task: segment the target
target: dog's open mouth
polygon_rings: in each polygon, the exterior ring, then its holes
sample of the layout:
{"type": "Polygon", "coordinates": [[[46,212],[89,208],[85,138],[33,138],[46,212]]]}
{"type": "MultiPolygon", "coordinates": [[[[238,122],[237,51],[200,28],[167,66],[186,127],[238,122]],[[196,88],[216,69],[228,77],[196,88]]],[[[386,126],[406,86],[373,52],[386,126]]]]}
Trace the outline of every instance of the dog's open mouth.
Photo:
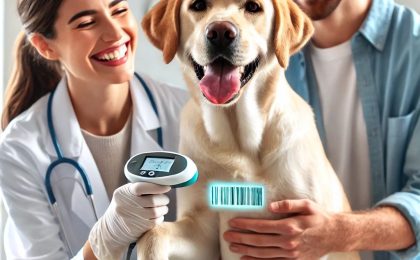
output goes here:
{"type": "Polygon", "coordinates": [[[234,100],[239,94],[240,90],[253,76],[259,64],[259,58],[257,58],[246,66],[236,66],[227,60],[221,57],[218,58],[206,66],[199,65],[191,56],[191,59],[196,75],[200,82],[199,85],[204,97],[214,104],[227,104],[234,100]]]}

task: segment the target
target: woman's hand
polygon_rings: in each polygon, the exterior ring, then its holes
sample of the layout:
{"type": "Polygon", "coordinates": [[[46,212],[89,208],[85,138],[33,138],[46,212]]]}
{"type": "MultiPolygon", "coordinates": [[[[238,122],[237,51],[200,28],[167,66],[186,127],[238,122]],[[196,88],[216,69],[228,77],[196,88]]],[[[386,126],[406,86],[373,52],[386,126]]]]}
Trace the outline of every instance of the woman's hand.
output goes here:
{"type": "Polygon", "coordinates": [[[170,186],[163,186],[150,183],[143,183],[139,182],[126,184],[115,190],[111,203],[105,213],[97,222],[92,229],[89,236],[89,242],[93,252],[98,259],[120,259],[122,255],[131,243],[136,241],[142,234],[155,226],[155,225],[163,222],[164,216],[168,211],[169,198],[163,194],[170,190],[170,186]]]}
{"type": "Polygon", "coordinates": [[[316,259],[332,251],[337,241],[334,229],[334,223],[332,215],[329,214],[313,201],[312,200],[286,200],[271,203],[269,207],[271,212],[281,214],[290,214],[292,216],[278,220],[253,219],[235,218],[229,221],[230,226],[234,229],[224,233],[224,239],[229,242],[231,251],[244,256],[240,259],[265,259],[270,258],[293,259],[316,259]]]}

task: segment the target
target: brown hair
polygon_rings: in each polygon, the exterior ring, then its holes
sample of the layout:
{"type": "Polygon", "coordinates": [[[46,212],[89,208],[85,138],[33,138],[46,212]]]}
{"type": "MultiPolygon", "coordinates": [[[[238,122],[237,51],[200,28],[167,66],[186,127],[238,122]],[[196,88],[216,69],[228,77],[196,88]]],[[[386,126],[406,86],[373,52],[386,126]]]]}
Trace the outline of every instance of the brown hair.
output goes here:
{"type": "Polygon", "coordinates": [[[25,30],[18,35],[15,45],[15,62],[11,76],[7,86],[5,103],[1,120],[2,129],[6,128],[11,120],[27,109],[41,97],[55,88],[62,76],[62,70],[59,62],[46,60],[41,56],[28,40],[28,35],[32,33],[39,33],[49,39],[53,39],[55,35],[54,25],[57,17],[57,12],[63,0],[18,0],[18,13],[25,30]]]}

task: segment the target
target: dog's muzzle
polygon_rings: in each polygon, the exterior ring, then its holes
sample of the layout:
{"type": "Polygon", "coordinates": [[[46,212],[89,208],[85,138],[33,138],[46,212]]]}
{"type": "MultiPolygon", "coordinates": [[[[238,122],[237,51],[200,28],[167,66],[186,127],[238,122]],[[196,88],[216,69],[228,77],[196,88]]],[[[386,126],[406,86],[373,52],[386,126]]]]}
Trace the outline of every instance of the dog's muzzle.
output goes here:
{"type": "Polygon", "coordinates": [[[235,25],[228,21],[216,21],[218,22],[213,22],[209,24],[206,28],[206,42],[210,57],[215,55],[219,55],[223,53],[229,54],[228,52],[232,53],[233,49],[237,42],[239,37],[239,31],[235,25]]]}
{"type": "Polygon", "coordinates": [[[217,21],[209,24],[206,28],[206,35],[207,55],[211,61],[205,65],[199,65],[192,56],[191,59],[197,77],[200,81],[200,88],[205,98],[214,104],[227,104],[234,100],[239,94],[241,88],[250,80],[256,69],[259,63],[258,57],[252,62],[245,66],[241,66],[235,65],[234,58],[234,54],[238,47],[239,39],[239,30],[234,24],[228,21],[217,21]]]}

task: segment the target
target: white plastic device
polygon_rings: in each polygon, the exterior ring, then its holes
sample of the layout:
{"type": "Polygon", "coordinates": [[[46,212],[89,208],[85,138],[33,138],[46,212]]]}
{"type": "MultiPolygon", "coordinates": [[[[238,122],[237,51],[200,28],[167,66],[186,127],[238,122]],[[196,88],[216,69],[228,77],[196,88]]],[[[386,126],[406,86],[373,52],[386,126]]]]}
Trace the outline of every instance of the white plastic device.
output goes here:
{"type": "Polygon", "coordinates": [[[130,158],[125,165],[124,170],[125,175],[130,182],[148,182],[163,185],[167,185],[175,188],[188,186],[194,184],[198,178],[198,174],[197,167],[193,161],[187,156],[177,153],[165,151],[159,151],[155,152],[150,152],[138,154],[130,158]]]}

